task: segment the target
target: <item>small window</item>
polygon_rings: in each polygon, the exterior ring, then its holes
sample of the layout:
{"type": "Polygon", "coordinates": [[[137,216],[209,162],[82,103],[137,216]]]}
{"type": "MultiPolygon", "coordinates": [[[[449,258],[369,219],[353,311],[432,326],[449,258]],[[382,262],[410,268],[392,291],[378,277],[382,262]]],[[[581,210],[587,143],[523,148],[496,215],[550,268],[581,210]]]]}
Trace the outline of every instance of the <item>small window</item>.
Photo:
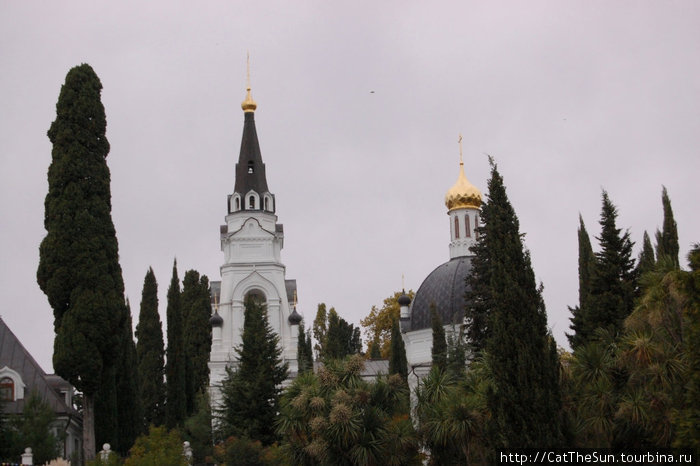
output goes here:
{"type": "Polygon", "coordinates": [[[456,215],[454,218],[454,222],[455,238],[460,238],[459,225],[459,219],[456,215]]]}
{"type": "Polygon", "coordinates": [[[253,174],[254,172],[254,163],[253,161],[249,161],[248,164],[248,174],[253,174]]]}
{"type": "Polygon", "coordinates": [[[249,198],[249,208],[251,209],[255,209],[255,198],[252,194],[249,198]]]}
{"type": "Polygon", "coordinates": [[[265,197],[267,198],[264,198],[264,210],[268,211],[270,210],[269,205],[269,198],[265,197]]]}
{"type": "Polygon", "coordinates": [[[5,378],[0,379],[0,400],[5,401],[14,401],[14,380],[8,377],[3,377],[5,378]]]}
{"type": "Polygon", "coordinates": [[[470,220],[469,215],[466,215],[465,218],[465,237],[471,237],[471,235],[470,220]]]}

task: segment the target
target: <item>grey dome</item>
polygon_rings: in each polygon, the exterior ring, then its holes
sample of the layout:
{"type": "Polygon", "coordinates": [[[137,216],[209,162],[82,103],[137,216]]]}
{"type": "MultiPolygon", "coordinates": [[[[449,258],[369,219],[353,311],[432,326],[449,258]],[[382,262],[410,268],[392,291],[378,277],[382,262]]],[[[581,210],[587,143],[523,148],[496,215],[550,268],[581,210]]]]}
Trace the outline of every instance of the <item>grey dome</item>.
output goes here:
{"type": "Polygon", "coordinates": [[[213,327],[222,327],[223,323],[223,318],[219,315],[217,310],[215,310],[215,313],[211,316],[210,321],[210,325],[213,327]]]}
{"type": "Polygon", "coordinates": [[[302,320],[302,316],[296,312],[296,306],[294,306],[293,311],[289,316],[288,318],[288,322],[292,325],[299,325],[299,324],[302,320]]]}
{"type": "Polygon", "coordinates": [[[461,256],[453,259],[439,266],[431,272],[423,282],[416,293],[410,313],[411,317],[409,331],[431,328],[431,304],[435,304],[436,309],[445,325],[453,323],[459,325],[463,320],[465,305],[465,294],[467,290],[466,278],[471,270],[471,256],[461,256]]]}
{"type": "Polygon", "coordinates": [[[401,306],[406,306],[410,305],[411,301],[410,297],[405,294],[405,292],[403,292],[403,294],[399,297],[397,301],[400,307],[401,306]]]}

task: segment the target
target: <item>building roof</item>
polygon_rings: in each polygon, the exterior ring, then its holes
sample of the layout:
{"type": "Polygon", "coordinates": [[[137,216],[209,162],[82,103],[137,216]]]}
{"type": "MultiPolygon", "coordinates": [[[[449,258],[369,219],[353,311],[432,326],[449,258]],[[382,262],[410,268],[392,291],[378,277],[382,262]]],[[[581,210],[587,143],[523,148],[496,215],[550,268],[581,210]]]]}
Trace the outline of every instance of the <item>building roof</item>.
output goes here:
{"type": "Polygon", "coordinates": [[[60,391],[72,388],[70,384],[59,376],[53,374],[47,375],[6,324],[0,316],[0,368],[7,367],[19,373],[25,386],[24,390],[25,394],[24,399],[5,403],[3,410],[9,413],[22,413],[25,400],[35,391],[49,404],[57,415],[65,415],[80,416],[77,410],[67,405],[60,391]]]}
{"type": "MultiPolygon", "coordinates": [[[[251,190],[259,194],[269,192],[266,179],[265,168],[262,158],[257,135],[253,112],[244,112],[244,125],[241,145],[238,163],[235,168],[235,183],[234,192],[244,196],[251,190]]],[[[241,210],[246,210],[246,204],[245,202],[241,204],[241,210]]]]}
{"type": "Polygon", "coordinates": [[[439,266],[430,273],[419,287],[412,304],[410,312],[410,326],[408,331],[420,330],[431,327],[431,304],[435,305],[436,309],[442,320],[443,324],[459,324],[463,321],[465,305],[465,294],[467,290],[466,278],[471,270],[471,256],[461,256],[453,259],[439,266]]]}

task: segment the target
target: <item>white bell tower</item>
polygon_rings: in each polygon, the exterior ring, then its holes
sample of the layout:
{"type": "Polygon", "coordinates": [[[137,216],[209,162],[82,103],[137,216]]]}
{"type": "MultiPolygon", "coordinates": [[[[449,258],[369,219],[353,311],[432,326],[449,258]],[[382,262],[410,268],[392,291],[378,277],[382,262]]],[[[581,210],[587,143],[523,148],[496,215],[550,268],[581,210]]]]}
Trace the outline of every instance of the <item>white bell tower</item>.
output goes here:
{"type": "Polygon", "coordinates": [[[212,283],[216,311],[211,320],[213,339],[209,365],[211,394],[214,405],[220,401],[219,385],[226,375],[225,367],[236,365],[235,348],[241,345],[244,315],[244,302],[249,295],[266,305],[270,327],[279,335],[283,359],[288,362],[290,374],[297,372],[296,350],[300,317],[290,304],[296,294],[296,281],[285,279],[285,267],[281,260],[281,252],[284,240],[283,225],[277,223],[275,196],[269,192],[255,125],[254,115],[257,105],[251,96],[251,89],[248,83],[246,99],[241,103],[244,114],[244,125],[239,159],[235,169],[235,184],[233,193],[228,196],[226,223],[220,227],[221,249],[224,255],[220,284],[212,283]]]}

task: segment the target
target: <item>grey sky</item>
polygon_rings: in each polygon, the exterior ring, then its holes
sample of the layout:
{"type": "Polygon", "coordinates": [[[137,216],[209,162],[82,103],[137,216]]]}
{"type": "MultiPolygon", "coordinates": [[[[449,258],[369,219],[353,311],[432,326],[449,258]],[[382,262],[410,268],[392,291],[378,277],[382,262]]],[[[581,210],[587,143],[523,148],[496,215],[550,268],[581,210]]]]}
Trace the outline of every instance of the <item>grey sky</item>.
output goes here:
{"type": "Polygon", "coordinates": [[[53,314],[35,279],[51,148],[45,133],[54,119],[59,89],[70,67],[89,62],[101,79],[108,124],[113,210],[126,289],[137,321],[143,277],[152,265],[159,283],[161,318],[165,320],[165,298],[174,256],[182,276],[191,267],[218,281],[221,261],[218,226],[224,222],[227,194],[232,192],[243,121],[246,50],[251,52],[253,98],[257,101],[256,123],[270,189],[276,196],[279,222],[284,224],[286,277],[298,279],[300,310],[310,321],[320,301],[335,307],[343,317],[355,323],[399,287],[404,273],[407,287],[415,290],[434,267],[448,260],[449,224],[442,198],[458,176],[458,133],[463,134],[467,178],[485,192],[489,169],[485,152],[495,156],[530,249],[537,278],[544,283],[549,323],[559,344],[567,347],[568,309],[577,302],[577,225],[580,211],[592,236],[598,234],[602,188],[607,189],[620,214],[618,221],[639,244],[645,229],[651,234],[662,224],[661,185],[667,186],[678,224],[683,265],[691,243],[700,241],[700,221],[697,216],[700,130],[700,3],[695,1],[407,2],[403,1],[187,2],[0,2],[0,290],[3,318],[45,369],[51,371],[53,314]]]}

